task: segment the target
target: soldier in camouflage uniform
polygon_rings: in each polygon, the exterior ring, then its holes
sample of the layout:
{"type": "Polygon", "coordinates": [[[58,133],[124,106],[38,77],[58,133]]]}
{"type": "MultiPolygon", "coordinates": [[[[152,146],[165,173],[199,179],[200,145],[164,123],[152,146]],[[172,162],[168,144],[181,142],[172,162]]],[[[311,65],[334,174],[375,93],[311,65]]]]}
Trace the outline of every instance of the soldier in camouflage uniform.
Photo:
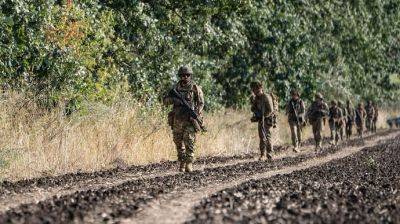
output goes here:
{"type": "Polygon", "coordinates": [[[346,106],[347,111],[346,128],[346,135],[347,139],[351,139],[350,138],[352,134],[352,131],[355,120],[356,114],[355,115],[355,110],[350,100],[348,100],[347,103],[347,108],[346,106]]]}
{"type": "Polygon", "coordinates": [[[309,122],[312,126],[313,133],[315,142],[315,150],[322,149],[322,138],[321,133],[323,125],[324,120],[329,113],[329,109],[327,104],[324,102],[323,97],[321,93],[317,93],[315,97],[315,100],[308,109],[306,115],[307,119],[308,118],[309,122]]]}
{"type": "Polygon", "coordinates": [[[340,140],[342,141],[344,140],[344,136],[346,133],[346,125],[347,113],[348,115],[347,109],[343,102],[344,101],[338,101],[338,106],[342,111],[342,125],[339,131],[340,135],[340,140]]]}
{"type": "Polygon", "coordinates": [[[373,120],[375,116],[375,110],[373,104],[372,106],[372,101],[369,100],[367,103],[366,107],[365,105],[365,110],[367,114],[366,121],[366,127],[368,131],[368,132],[372,132],[373,128],[373,120]]]}
{"type": "MultiPolygon", "coordinates": [[[[168,94],[164,97],[163,101],[165,105],[173,105],[173,109],[169,115],[169,123],[172,129],[174,143],[175,143],[178,155],[178,159],[180,163],[180,171],[192,172],[192,164],[194,157],[195,144],[196,134],[199,130],[197,121],[192,118],[187,110],[183,106],[181,100],[168,94]]],[[[197,114],[201,116],[204,105],[204,100],[203,93],[200,86],[196,85],[191,79],[193,73],[190,67],[182,66],[177,73],[181,80],[173,87],[176,91],[192,108],[197,114]]]]}
{"type": "Polygon", "coordinates": [[[373,106],[374,108],[374,116],[372,125],[373,125],[372,130],[375,134],[377,130],[377,124],[379,113],[379,112],[378,108],[375,102],[373,106]]]}
{"type": "Polygon", "coordinates": [[[260,162],[266,159],[270,160],[272,159],[273,147],[271,139],[271,130],[274,125],[273,110],[273,100],[270,95],[264,93],[262,84],[258,82],[252,82],[250,86],[253,94],[251,98],[251,111],[255,114],[252,118],[252,122],[258,122],[258,130],[260,141],[259,147],[260,151],[260,162]]]}
{"type": "Polygon", "coordinates": [[[297,90],[292,90],[291,93],[291,98],[288,102],[286,106],[286,113],[288,117],[289,127],[290,125],[292,143],[294,148],[293,150],[296,152],[299,152],[299,148],[302,139],[301,134],[304,121],[305,108],[304,103],[300,98],[299,93],[297,90]]]}
{"type": "Polygon", "coordinates": [[[329,125],[331,133],[331,143],[335,145],[337,145],[338,141],[339,141],[340,129],[343,128],[343,113],[341,108],[337,106],[339,105],[338,104],[336,100],[332,100],[331,102],[331,106],[329,109],[329,125]]]}
{"type": "Polygon", "coordinates": [[[359,103],[359,104],[355,111],[356,117],[355,121],[356,123],[358,136],[361,138],[363,137],[364,128],[366,115],[366,112],[364,108],[363,103],[359,103]]]}

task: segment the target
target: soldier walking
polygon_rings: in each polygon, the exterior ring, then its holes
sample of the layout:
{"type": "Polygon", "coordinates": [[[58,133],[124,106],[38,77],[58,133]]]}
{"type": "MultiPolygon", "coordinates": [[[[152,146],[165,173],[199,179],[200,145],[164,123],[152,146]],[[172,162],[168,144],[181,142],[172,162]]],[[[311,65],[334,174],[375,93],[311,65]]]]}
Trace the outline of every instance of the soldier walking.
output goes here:
{"type": "Polygon", "coordinates": [[[379,113],[378,107],[377,107],[376,103],[373,104],[374,110],[375,114],[374,112],[373,124],[372,122],[373,126],[372,130],[375,134],[377,130],[377,124],[379,113]]]}
{"type": "Polygon", "coordinates": [[[366,127],[369,133],[370,131],[370,134],[373,130],[373,122],[375,115],[375,110],[372,104],[372,101],[370,100],[366,102],[368,103],[367,104],[365,108],[366,114],[367,115],[366,120],[366,127]]]}
{"type": "Polygon", "coordinates": [[[192,69],[189,67],[184,66],[179,68],[178,75],[180,80],[170,91],[164,98],[163,101],[165,105],[173,105],[173,108],[168,117],[169,124],[172,129],[174,143],[175,143],[178,156],[178,160],[180,164],[179,170],[181,171],[192,172],[193,168],[192,165],[194,158],[195,143],[196,137],[196,133],[200,131],[202,127],[202,123],[200,119],[196,119],[193,115],[201,116],[204,105],[204,100],[203,93],[200,86],[196,85],[191,78],[193,74],[192,69]]]}
{"type": "Polygon", "coordinates": [[[364,127],[365,123],[366,111],[365,111],[363,103],[359,103],[359,104],[355,111],[356,117],[355,121],[356,123],[358,135],[361,138],[363,138],[364,127]]]}
{"type": "Polygon", "coordinates": [[[260,140],[259,148],[260,150],[260,155],[259,160],[263,161],[267,159],[270,160],[272,159],[273,147],[271,139],[271,130],[274,125],[274,107],[273,100],[270,94],[266,94],[264,93],[262,84],[259,82],[252,82],[250,86],[252,91],[251,104],[251,110],[254,115],[252,118],[252,122],[258,122],[258,132],[260,140]]]}
{"type": "Polygon", "coordinates": [[[346,128],[346,135],[347,139],[351,139],[350,138],[352,134],[352,131],[355,120],[356,115],[355,114],[355,110],[350,100],[347,100],[347,108],[346,106],[347,111],[346,128]]]}
{"type": "Polygon", "coordinates": [[[315,96],[315,100],[308,109],[306,115],[312,127],[315,142],[315,146],[316,152],[318,149],[322,149],[322,138],[321,133],[323,125],[324,120],[329,113],[328,109],[328,105],[324,102],[323,97],[321,93],[317,93],[315,96]]]}
{"type": "Polygon", "coordinates": [[[338,144],[339,139],[340,131],[343,127],[343,113],[341,108],[339,106],[338,108],[338,103],[336,100],[332,100],[331,102],[331,106],[329,109],[329,125],[331,133],[331,144],[336,145],[338,144]]]}
{"type": "Polygon", "coordinates": [[[304,122],[304,118],[305,108],[304,103],[300,97],[299,93],[298,91],[293,89],[291,92],[291,98],[288,102],[286,106],[286,113],[288,117],[288,122],[290,127],[292,143],[294,148],[293,149],[295,152],[299,152],[299,148],[302,140],[302,129],[304,122]]]}

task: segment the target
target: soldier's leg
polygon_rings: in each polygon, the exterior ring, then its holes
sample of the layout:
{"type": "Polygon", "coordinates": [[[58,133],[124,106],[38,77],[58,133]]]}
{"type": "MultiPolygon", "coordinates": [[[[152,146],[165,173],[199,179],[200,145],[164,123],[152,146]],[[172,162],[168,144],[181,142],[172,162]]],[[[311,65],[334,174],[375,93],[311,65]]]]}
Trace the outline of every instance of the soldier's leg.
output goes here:
{"type": "Polygon", "coordinates": [[[329,126],[331,135],[330,139],[332,143],[333,142],[335,138],[335,126],[333,122],[329,121],[329,126]]]}
{"type": "Polygon", "coordinates": [[[273,148],[272,139],[272,133],[271,131],[272,127],[270,126],[266,126],[265,129],[266,139],[265,137],[266,143],[265,141],[266,151],[266,155],[268,159],[272,159],[273,148]]]}
{"type": "Polygon", "coordinates": [[[320,121],[316,121],[312,123],[312,126],[314,138],[316,146],[316,148],[320,148],[321,146],[321,136],[322,124],[322,120],[320,121]]]}
{"type": "Polygon", "coordinates": [[[186,151],[185,164],[186,162],[186,168],[185,168],[187,172],[191,172],[192,170],[192,164],[194,160],[195,143],[196,139],[196,132],[194,128],[195,127],[187,127],[183,135],[183,139],[186,151]]]}
{"type": "Polygon", "coordinates": [[[259,145],[260,155],[260,159],[265,158],[266,154],[266,142],[265,138],[266,140],[266,135],[264,127],[262,126],[262,122],[259,122],[258,127],[259,137],[260,141],[259,145]]]}
{"type": "Polygon", "coordinates": [[[178,157],[178,161],[180,162],[180,166],[179,170],[184,172],[185,160],[186,159],[183,136],[183,131],[181,130],[176,130],[176,128],[173,132],[173,140],[175,144],[178,157]]]}
{"type": "Polygon", "coordinates": [[[297,126],[293,123],[289,123],[291,134],[292,145],[295,147],[299,146],[298,145],[297,134],[297,126]]]}
{"type": "Polygon", "coordinates": [[[302,143],[302,130],[301,132],[302,128],[299,127],[301,126],[297,126],[298,130],[297,128],[297,134],[298,146],[300,147],[302,143]]]}
{"type": "Polygon", "coordinates": [[[348,140],[351,136],[352,134],[352,123],[351,122],[347,122],[346,127],[346,136],[348,140]]]}
{"type": "Polygon", "coordinates": [[[340,140],[343,141],[343,140],[345,129],[343,125],[344,124],[342,124],[339,131],[340,136],[340,140]]]}

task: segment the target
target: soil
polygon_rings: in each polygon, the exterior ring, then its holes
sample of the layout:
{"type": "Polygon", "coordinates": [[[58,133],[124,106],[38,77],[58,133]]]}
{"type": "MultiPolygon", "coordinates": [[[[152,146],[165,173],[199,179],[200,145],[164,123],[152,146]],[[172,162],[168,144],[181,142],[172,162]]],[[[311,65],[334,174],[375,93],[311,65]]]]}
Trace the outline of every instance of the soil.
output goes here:
{"type": "MultiPolygon", "coordinates": [[[[344,208],[342,204],[331,212],[319,213],[333,208],[313,201],[325,201],[327,205],[336,199],[323,194],[327,187],[315,189],[309,187],[315,182],[320,186],[329,182],[327,178],[331,175],[336,175],[336,179],[332,178],[332,186],[344,192],[340,187],[345,184],[336,184],[345,177],[349,183],[365,180],[360,173],[355,172],[360,165],[356,163],[348,174],[343,170],[337,169],[323,170],[329,164],[341,164],[343,160],[358,158],[358,151],[367,152],[367,156],[375,156],[375,148],[398,148],[399,138],[394,138],[399,134],[395,129],[372,135],[362,140],[354,139],[342,145],[326,147],[322,152],[315,153],[310,146],[303,147],[301,153],[289,153],[284,146],[277,149],[281,152],[271,162],[253,160],[254,154],[240,156],[200,158],[196,163],[197,170],[191,173],[178,173],[176,162],[166,162],[144,166],[121,167],[114,169],[90,173],[77,173],[54,177],[45,177],[15,182],[5,182],[0,185],[0,223],[110,223],[121,222],[126,223],[151,222],[150,216],[157,217],[157,223],[202,222],[262,222],[273,220],[288,222],[299,220],[304,222],[334,220],[333,212],[344,208]],[[266,191],[265,198],[257,200],[258,194],[245,185],[255,184],[266,191]],[[167,213],[177,208],[184,211],[176,214],[167,213]],[[309,207],[304,210],[301,203],[306,200],[309,207]],[[304,219],[300,219],[303,210],[308,212],[304,219]],[[302,195],[304,186],[308,187],[305,191],[306,199],[302,195]],[[296,192],[297,198],[291,199],[292,192],[296,192]],[[297,215],[290,216],[293,209],[297,215]],[[240,194],[234,195],[236,188],[240,194]],[[357,157],[350,156],[356,152],[357,157]],[[301,178],[308,182],[303,184],[301,178]],[[281,209],[277,210],[277,202],[281,209]]],[[[398,207],[388,207],[385,209],[378,209],[367,218],[358,220],[397,221],[392,211],[398,211],[398,207]]],[[[373,157],[369,163],[384,167],[390,166],[395,171],[395,163],[379,164],[385,159],[400,159],[397,151],[392,149],[393,153],[381,159],[373,157]]],[[[388,178],[381,181],[397,181],[397,185],[393,184],[389,186],[393,193],[390,205],[398,203],[399,178],[388,178]]],[[[346,188],[355,195],[360,205],[357,209],[361,208],[364,203],[350,188],[346,188]]],[[[344,216],[340,213],[344,219],[340,221],[352,220],[350,216],[344,216]]],[[[378,202],[375,196],[375,202],[371,197],[370,205],[378,202]]],[[[342,165],[342,168],[353,167],[348,165],[342,165]]],[[[369,210],[360,210],[358,214],[369,210]]],[[[379,184],[378,190],[384,186],[379,184]]],[[[389,197],[390,193],[382,195],[389,197]]]]}

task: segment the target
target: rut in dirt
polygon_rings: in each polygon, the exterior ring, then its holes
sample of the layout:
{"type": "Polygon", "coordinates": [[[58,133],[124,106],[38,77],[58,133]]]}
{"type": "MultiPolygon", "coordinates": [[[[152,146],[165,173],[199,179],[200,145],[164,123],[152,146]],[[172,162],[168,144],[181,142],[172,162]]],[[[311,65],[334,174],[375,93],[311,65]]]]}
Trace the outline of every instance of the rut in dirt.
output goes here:
{"type": "Polygon", "coordinates": [[[354,155],[319,166],[300,171],[296,171],[290,174],[280,175],[270,178],[250,181],[233,188],[226,189],[204,199],[194,210],[194,219],[187,223],[270,223],[387,223],[400,223],[400,161],[400,137],[387,143],[364,149],[354,155]]]}
{"type": "MultiPolygon", "coordinates": [[[[252,175],[260,172],[264,172],[290,165],[297,164],[313,157],[315,155],[309,154],[296,157],[284,158],[269,163],[261,162],[249,162],[237,165],[209,168],[202,171],[197,171],[191,174],[180,174],[129,181],[119,185],[107,188],[102,188],[95,190],[79,191],[72,194],[59,197],[55,197],[36,203],[25,204],[9,210],[0,214],[0,222],[25,223],[41,223],[45,222],[54,223],[87,222],[112,222],[124,218],[132,216],[145,207],[147,203],[156,199],[160,196],[185,189],[196,188],[222,182],[233,180],[242,176],[252,175]]],[[[321,157],[339,150],[343,147],[329,147],[322,153],[317,156],[321,157]]],[[[348,142],[349,146],[359,146],[363,144],[359,139],[348,142]]],[[[388,131],[374,136],[370,136],[371,139],[375,137],[383,136],[392,132],[388,131]]]]}

